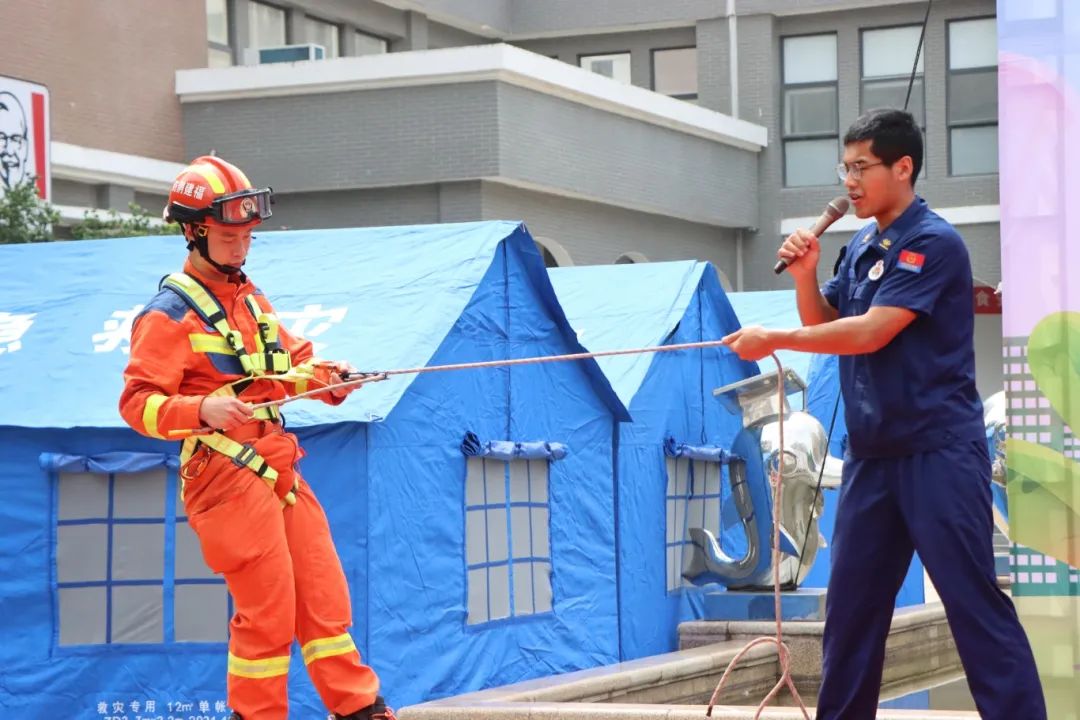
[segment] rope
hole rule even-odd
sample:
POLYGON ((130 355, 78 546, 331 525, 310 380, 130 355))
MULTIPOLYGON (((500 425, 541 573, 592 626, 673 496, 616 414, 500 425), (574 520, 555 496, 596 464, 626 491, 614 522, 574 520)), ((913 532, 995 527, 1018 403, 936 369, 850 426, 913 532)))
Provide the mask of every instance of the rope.
MULTIPOLYGON (((770 474, 773 491, 773 546, 772 551, 774 606, 776 633, 774 637, 762 637, 752 640, 737 653, 727 667, 710 699, 706 715, 710 718, 718 695, 740 659, 752 648, 762 644, 774 644, 777 648, 780 677, 777 683, 761 702, 754 717, 758 720, 765 708, 777 695, 783 687, 787 686, 802 712, 805 720, 811 719, 790 675, 790 651, 783 639, 780 584, 780 522, 783 485, 783 463, 785 448, 783 412, 779 416, 779 443, 776 467, 770 474)), ((592 359, 602 357, 710 348, 724 346, 723 340, 714 340, 639 348, 463 363, 419 367, 360 373, 361 377, 281 399, 253 405, 253 409, 280 405, 326 392, 385 380, 392 376, 473 369, 492 368, 592 359)), ((783 408, 785 403, 783 368, 776 354, 770 354, 777 367, 778 387, 778 408, 783 408)))
POLYGON ((358 387, 364 384, 385 380, 392 376, 473 369, 495 368, 534 364, 592 359, 602 357, 720 347, 724 345, 722 340, 705 341, 628 349, 509 359, 428 366, 360 373, 361 377, 330 386, 315 389, 285 398, 252 405, 253 409, 282 405, 329 391, 352 387, 358 387))
POLYGON ((717 699, 725 683, 739 661, 750 649, 762 644, 774 644, 777 648, 780 677, 777 683, 760 703, 754 717, 757 720, 766 707, 786 684, 806 720, 810 720, 808 711, 797 690, 790 674, 789 649, 783 641, 780 584, 780 513, 783 485, 783 465, 785 448, 783 408, 785 403, 783 369, 777 355, 771 354, 777 367, 779 422, 779 444, 775 471, 770 473, 773 489, 773 547, 772 551, 774 606, 776 633, 774 637, 759 637, 746 644, 729 663, 710 699, 705 717, 711 717, 717 699))

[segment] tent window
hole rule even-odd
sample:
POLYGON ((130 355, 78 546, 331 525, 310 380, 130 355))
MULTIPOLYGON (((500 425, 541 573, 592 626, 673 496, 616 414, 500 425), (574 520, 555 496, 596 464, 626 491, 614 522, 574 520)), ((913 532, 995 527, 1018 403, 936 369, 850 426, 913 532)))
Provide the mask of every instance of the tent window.
POLYGON ((468 606, 467 622, 471 625, 547 612, 552 609, 551 560, 549 532, 548 459, 522 459, 506 461, 485 457, 467 457, 465 538, 468 606))
POLYGON ((691 550, 689 528, 700 527, 710 531, 719 539, 721 535, 721 514, 722 506, 721 487, 722 467, 720 463, 703 460, 694 460, 688 457, 670 457, 666 458, 667 468, 666 515, 667 520, 666 545, 667 591, 675 591, 688 583, 681 577, 685 558, 689 557, 691 550))
POLYGON ((163 468, 127 473, 60 472, 56 475, 55 570, 60 645, 155 644, 190 641, 223 642, 227 639, 229 602, 224 583, 204 566, 197 540, 183 517, 177 517, 175 470, 163 468))

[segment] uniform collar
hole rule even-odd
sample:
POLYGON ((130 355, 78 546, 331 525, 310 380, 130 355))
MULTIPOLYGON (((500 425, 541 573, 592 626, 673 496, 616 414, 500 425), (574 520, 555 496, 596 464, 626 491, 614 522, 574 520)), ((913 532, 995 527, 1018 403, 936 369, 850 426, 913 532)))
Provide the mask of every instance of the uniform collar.
POLYGON ((914 199, 909 205, 888 227, 879 231, 872 229, 867 231, 860 242, 859 253, 868 248, 873 248, 881 254, 885 254, 899 241, 922 219, 928 208, 924 199, 916 195, 914 199))
POLYGON ((914 199, 904 211, 887 227, 878 233, 875 245, 881 250, 887 252, 893 244, 899 241, 920 221, 927 211, 927 205, 925 200, 916 194, 914 199))
POLYGON ((235 276, 235 280, 217 280, 209 278, 199 271, 188 258, 184 263, 183 271, 196 279, 217 296, 222 297, 230 297, 236 294, 240 289, 245 288, 251 284, 247 276, 242 271, 235 276))

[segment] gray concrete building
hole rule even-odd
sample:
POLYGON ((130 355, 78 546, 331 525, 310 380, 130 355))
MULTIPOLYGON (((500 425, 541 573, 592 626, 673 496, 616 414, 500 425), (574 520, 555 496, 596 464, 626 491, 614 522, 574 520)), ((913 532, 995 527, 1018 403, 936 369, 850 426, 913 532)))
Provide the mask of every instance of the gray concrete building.
MULTIPOLYGON (((776 247, 791 229, 810 225, 829 199, 844 192, 835 171, 844 129, 867 107, 903 104, 912 67, 917 71, 909 106, 925 126, 926 162, 917 190, 966 237, 977 282, 993 287, 1000 281, 997 156, 997 62, 994 0, 935 0, 918 65, 915 61, 927 0, 236 0, 130 1, 29 0, 0 11, 0 56, 9 75, 50 86, 53 110, 53 199, 71 220, 89 208, 125 209, 130 201, 157 208, 181 162, 212 150, 244 167, 255 182, 273 186, 278 196, 273 227, 330 227, 505 219, 525 220, 551 266, 696 258, 715 262, 729 289, 760 290, 791 286, 771 273, 776 247), (91 37, 112 36, 106 52, 91 37)), ((989 366, 997 367, 1000 315, 979 317, 989 366)), ((823 238, 829 261, 860 222, 847 216, 823 238)))
MULTIPOLYGON (((485 219, 524 219, 551 264, 584 264, 700 258, 717 264, 729 289, 756 290, 790 286, 771 272, 777 245, 793 228, 810 225, 829 199, 844 192, 835 170, 845 129, 865 108, 903 105, 912 68, 917 73, 908 105, 925 127, 926 159, 917 190, 961 231, 968 244, 977 283, 993 287, 1000 281, 998 212, 995 0, 938 0, 932 5, 917 66, 914 60, 928 4, 923 0, 359 0, 208 0, 210 69, 177 72, 176 83, 187 155, 214 150, 240 164, 279 193, 275 219, 288 228, 399 224, 485 219), (290 65, 258 63, 259 46, 320 44, 327 59, 290 65)), ((989 389, 995 384, 1001 316, 979 317, 989 389)), ((859 222, 849 215, 825 235, 823 272, 859 222)))
MULTIPOLYGON (((926 8, 923 0, 675 0, 659 3, 637 0, 277 0, 209 0, 208 45, 213 69, 177 73, 187 155, 214 149, 275 182, 282 201, 277 215, 289 226, 429 222, 519 215, 553 250, 550 261, 588 263, 699 256, 717 262, 738 289, 764 289, 778 286, 769 269, 777 241, 843 190, 834 171, 841 134, 862 109, 902 104, 926 8), (257 65, 257 49, 263 45, 322 45, 326 61, 294 65, 257 65)), ((937 0, 930 15, 910 105, 926 126, 927 159, 918 190, 962 228, 970 243, 976 275, 989 285, 998 282, 996 139, 996 50, 993 0, 937 0)), ((855 222, 848 218, 826 240, 832 253, 855 222)))

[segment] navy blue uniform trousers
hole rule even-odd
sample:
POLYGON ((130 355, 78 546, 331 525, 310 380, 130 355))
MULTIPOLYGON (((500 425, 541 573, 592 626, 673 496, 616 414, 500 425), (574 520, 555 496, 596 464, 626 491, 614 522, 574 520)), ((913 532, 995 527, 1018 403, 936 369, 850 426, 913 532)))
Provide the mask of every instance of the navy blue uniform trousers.
POLYGON ((896 596, 909 567, 913 551, 917 551, 941 598, 977 708, 983 720, 1046 720, 1045 703, 1030 646, 1011 601, 997 586, 993 561, 990 468, 985 442, 966 442, 926 452, 894 458, 846 459, 832 545, 832 565, 827 597, 822 686, 819 693, 816 720, 872 720, 876 715, 886 643, 896 596))

